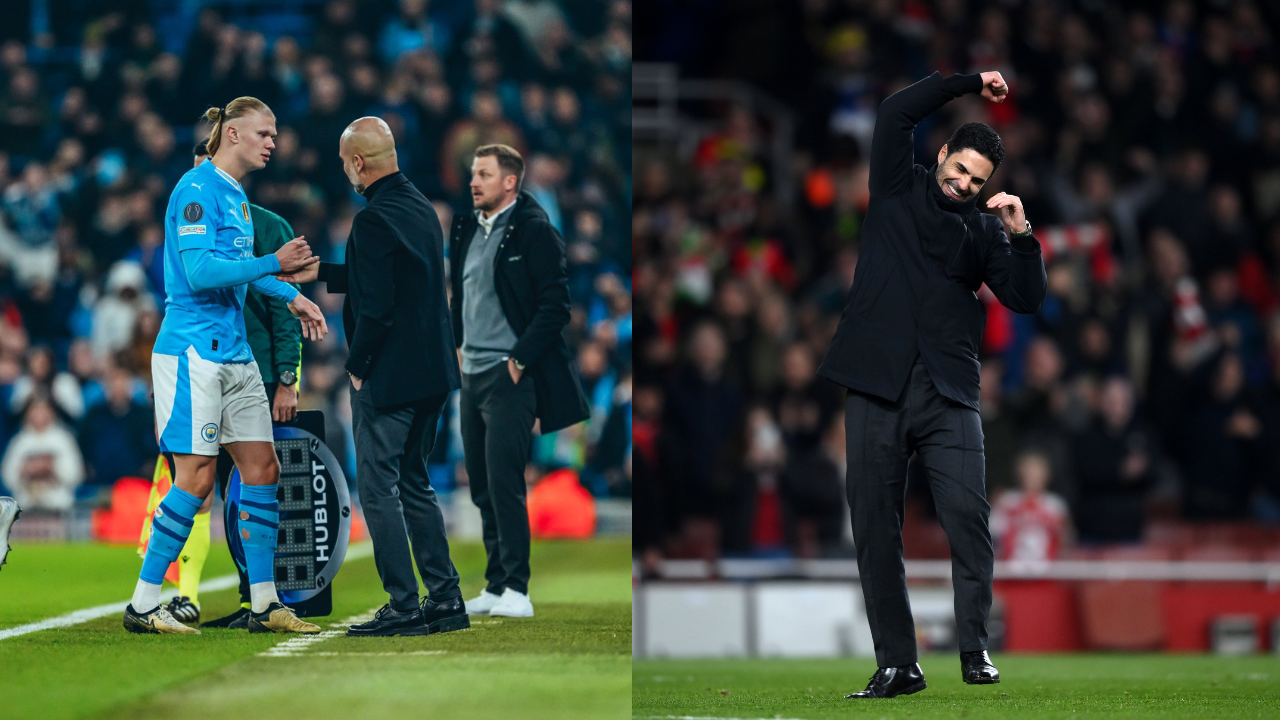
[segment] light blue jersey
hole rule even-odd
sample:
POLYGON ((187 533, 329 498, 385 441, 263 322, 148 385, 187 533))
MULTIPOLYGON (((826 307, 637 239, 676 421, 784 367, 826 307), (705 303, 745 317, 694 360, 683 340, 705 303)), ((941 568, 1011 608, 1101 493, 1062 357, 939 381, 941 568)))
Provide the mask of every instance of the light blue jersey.
POLYGON ((164 253, 166 312, 152 352, 181 357, 190 346, 203 360, 223 364, 242 364, 254 360, 246 338, 243 310, 249 282, 273 295, 291 301, 297 292, 286 284, 264 277, 280 269, 274 254, 255 259, 253 250, 254 234, 247 198, 239 182, 208 160, 186 173, 172 193, 166 213, 164 253), (193 266, 193 258, 199 258, 205 264, 193 266), (192 250, 208 252, 183 253, 192 250))

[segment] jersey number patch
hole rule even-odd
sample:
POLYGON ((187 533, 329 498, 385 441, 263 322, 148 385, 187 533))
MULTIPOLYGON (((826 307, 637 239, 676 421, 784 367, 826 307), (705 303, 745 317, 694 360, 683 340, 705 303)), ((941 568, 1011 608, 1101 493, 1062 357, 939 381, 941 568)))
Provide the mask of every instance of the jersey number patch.
POLYGON ((193 202, 187 205, 184 209, 183 214, 184 219, 189 223, 197 223, 203 216, 203 208, 199 203, 193 202))

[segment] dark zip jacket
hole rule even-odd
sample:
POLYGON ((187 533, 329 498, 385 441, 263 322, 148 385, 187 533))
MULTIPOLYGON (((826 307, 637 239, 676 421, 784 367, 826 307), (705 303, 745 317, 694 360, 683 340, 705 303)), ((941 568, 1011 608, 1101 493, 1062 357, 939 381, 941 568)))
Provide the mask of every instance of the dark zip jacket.
MULTIPOLYGON (((537 415, 542 433, 553 432, 588 418, 590 413, 581 384, 573 365, 573 356, 563 335, 570 318, 570 303, 564 242, 532 195, 523 191, 518 197, 495 257, 495 294, 507 321, 518 339, 511 355, 533 376, 537 397, 537 415)), ((450 246, 452 324, 456 346, 461 348, 464 335, 462 308, 464 290, 462 277, 468 251, 478 223, 474 213, 457 214, 452 223, 450 246)))
POLYGON ((917 123, 959 95, 982 92, 981 75, 954 75, 944 80, 937 72, 885 99, 878 112, 870 156, 870 202, 863 228, 855 282, 835 336, 818 374, 847 388, 895 402, 900 396, 915 358, 921 357, 941 395, 976 410, 979 398, 979 352, 987 311, 976 293, 984 282, 1003 305, 1018 313, 1035 313, 1044 301, 1047 281, 1039 241, 1029 235, 1009 240, 998 217, 976 211, 977 197, 959 203, 945 196, 935 178, 935 169, 913 164, 913 132, 917 123))

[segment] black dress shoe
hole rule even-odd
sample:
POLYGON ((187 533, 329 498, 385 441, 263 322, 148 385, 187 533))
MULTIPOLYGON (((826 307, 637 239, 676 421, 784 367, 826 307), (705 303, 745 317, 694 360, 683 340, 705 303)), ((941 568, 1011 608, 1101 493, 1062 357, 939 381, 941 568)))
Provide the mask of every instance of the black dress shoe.
POLYGON ((438 602, 434 602, 429 599, 424 600, 420 609, 429 633, 433 634, 465 629, 470 627, 469 617, 466 611, 464 603, 461 597, 438 602))
POLYGON ((927 686, 922 671, 917 663, 909 666, 886 668, 879 668, 872 677, 866 689, 846 696, 846 699, 879 698, 888 698, 915 693, 924 690, 927 686))
POLYGON ((962 676, 965 683, 978 685, 999 683, 999 672, 991 663, 987 651, 961 652, 962 676))
POLYGON ((378 610, 373 620, 349 627, 346 634, 350 636, 370 637, 393 636, 419 636, 428 634, 429 630, 423 619, 421 609, 417 607, 410 611, 401 612, 396 610, 388 604, 378 610))

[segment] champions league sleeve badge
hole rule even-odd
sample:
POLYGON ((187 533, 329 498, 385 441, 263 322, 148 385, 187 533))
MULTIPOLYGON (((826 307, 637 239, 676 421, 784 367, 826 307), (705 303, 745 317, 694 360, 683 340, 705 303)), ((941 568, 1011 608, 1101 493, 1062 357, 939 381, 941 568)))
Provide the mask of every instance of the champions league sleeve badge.
MULTIPOLYGON (((345 557, 350 538, 352 506, 345 476, 333 453, 315 433, 297 426, 275 426, 274 443, 281 467, 278 492, 279 508, 278 542, 274 562, 275 583, 281 600, 303 616, 328 615, 331 611, 331 585, 345 557)), ((225 500, 225 528, 232 555, 239 567, 245 570, 246 564, 239 526, 240 473, 236 470, 231 473, 225 500)))

